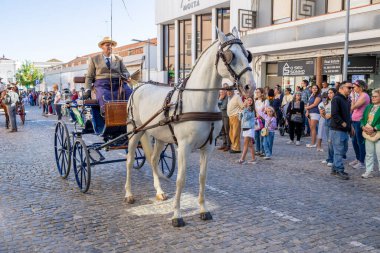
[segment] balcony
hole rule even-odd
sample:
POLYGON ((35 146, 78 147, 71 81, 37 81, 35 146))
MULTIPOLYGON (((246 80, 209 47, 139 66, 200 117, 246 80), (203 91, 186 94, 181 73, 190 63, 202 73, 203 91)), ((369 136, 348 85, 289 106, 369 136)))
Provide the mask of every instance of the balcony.
MULTIPOLYGON (((310 18, 252 30, 248 31, 243 40, 247 48, 250 48, 253 54, 257 54, 286 51, 294 49, 298 50, 312 48, 316 48, 325 45, 333 46, 340 45, 344 42, 345 27, 346 11, 328 14, 310 18)), ((380 4, 367 6, 351 10, 350 21, 350 40, 353 44, 358 43, 378 42, 380 35, 380 4)))

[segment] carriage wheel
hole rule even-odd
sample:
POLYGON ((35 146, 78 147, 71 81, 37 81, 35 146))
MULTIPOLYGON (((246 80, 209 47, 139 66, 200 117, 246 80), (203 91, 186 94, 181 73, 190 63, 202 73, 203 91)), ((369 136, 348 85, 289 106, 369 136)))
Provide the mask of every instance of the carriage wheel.
POLYGON ((89 153, 86 145, 82 139, 78 138, 75 142, 73 148, 73 168, 75 173, 75 177, 77 184, 80 189, 82 193, 86 193, 88 190, 90 186, 91 173, 91 169, 89 153))
POLYGON ((163 174, 168 178, 170 178, 173 174, 175 170, 176 164, 176 155, 175 151, 174 146, 173 144, 166 144, 163 151, 161 153, 159 162, 159 166, 161 169, 163 174))
POLYGON ((62 178, 66 178, 69 174, 71 166, 71 148, 69 132, 65 123, 61 121, 58 121, 55 130, 54 143, 54 147, 56 163, 58 170, 59 173, 62 178))
POLYGON ((140 145, 136 148, 135 153, 135 160, 133 164, 133 168, 136 169, 140 169, 145 164, 146 158, 142 147, 140 145))

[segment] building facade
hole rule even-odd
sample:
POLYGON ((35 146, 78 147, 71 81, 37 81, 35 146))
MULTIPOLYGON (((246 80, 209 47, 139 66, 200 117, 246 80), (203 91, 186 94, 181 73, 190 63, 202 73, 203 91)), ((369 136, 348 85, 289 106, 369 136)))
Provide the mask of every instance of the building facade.
MULTIPOLYGON (((150 44, 146 42, 140 42, 117 47, 113 49, 113 53, 122 57, 124 63, 134 80, 139 81, 147 81, 149 75, 151 80, 156 80, 157 70, 157 51, 156 47, 157 41, 156 39, 151 39, 150 44), (148 63, 148 57, 150 60, 148 63)), ((96 52, 76 58, 68 62, 50 67, 44 69, 44 82, 39 86, 39 90, 45 91, 52 90, 52 85, 55 83, 59 84, 61 89, 67 88, 71 90, 74 89, 78 90, 84 85, 72 83, 75 76, 85 76, 87 72, 87 62, 88 58, 101 53, 102 52, 96 52)))
POLYGON ((0 77, 2 78, 1 82, 5 83, 14 82, 16 81, 15 76, 18 66, 18 65, 17 61, 6 58, 4 55, 1 57, 0 58, 0 77))
MULTIPOLYGON (((246 48, 252 52, 254 57, 252 65, 256 82, 258 87, 272 87, 277 84, 294 89, 302 80, 306 79, 318 84, 324 81, 331 83, 342 80, 346 9, 345 0, 241 0, 237 1, 209 0, 156 0, 156 21, 158 32, 158 60, 159 80, 166 82, 185 77, 201 52, 216 38, 215 26, 227 33, 234 27, 238 28, 246 48)), ((379 63, 380 55, 380 0, 351 0, 349 66, 348 71, 349 79, 362 79, 368 82, 370 88, 380 87, 379 63)))

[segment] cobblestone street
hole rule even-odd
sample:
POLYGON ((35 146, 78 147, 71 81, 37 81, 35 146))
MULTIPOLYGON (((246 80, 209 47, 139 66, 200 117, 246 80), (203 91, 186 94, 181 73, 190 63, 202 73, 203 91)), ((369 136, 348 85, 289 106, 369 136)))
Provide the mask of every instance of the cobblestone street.
MULTIPOLYGON (((206 193, 206 200, 213 217, 212 221, 199 220, 197 199, 198 191, 199 153, 191 154, 182 201, 182 207, 186 226, 182 228, 172 228, 171 221, 176 172, 170 180, 162 180, 163 189, 168 193, 169 199, 163 203, 156 200, 151 170, 148 164, 133 172, 132 188, 137 201, 131 205, 124 202, 126 170, 124 162, 93 167, 91 186, 87 194, 83 194, 78 190, 72 170, 67 180, 61 179, 56 168, 54 157, 53 140, 56 116, 42 117, 37 107, 27 107, 27 120, 24 126, 19 126, 19 133, 9 133, 4 127, 4 117, 0 114, 0 252, 201 252, 380 252, 380 177, 378 171, 372 179, 363 179, 359 176, 364 172, 345 167, 351 178, 347 182, 330 175, 330 169, 320 163, 327 154, 308 149, 304 145, 310 139, 304 139, 301 147, 286 145, 287 135, 280 137, 276 132, 273 161, 260 160, 256 165, 237 165, 238 155, 215 150, 209 166, 206 193)), ((106 158, 121 158, 122 150, 104 153, 106 158)), ((351 143, 346 164, 354 158, 351 143)), ((98 138, 94 136, 84 136, 86 142, 98 138)))

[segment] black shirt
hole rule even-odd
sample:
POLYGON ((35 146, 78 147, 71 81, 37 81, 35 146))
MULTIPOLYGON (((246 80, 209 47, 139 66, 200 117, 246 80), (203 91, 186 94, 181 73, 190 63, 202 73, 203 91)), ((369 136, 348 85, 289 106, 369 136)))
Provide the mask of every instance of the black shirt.
POLYGON ((337 93, 332 100, 331 105, 331 117, 330 126, 333 130, 337 130, 346 132, 350 132, 351 130, 351 122, 350 107, 350 103, 347 97, 346 97, 340 93, 337 93), (347 124, 346 127, 343 127, 342 124, 344 122, 347 124))

